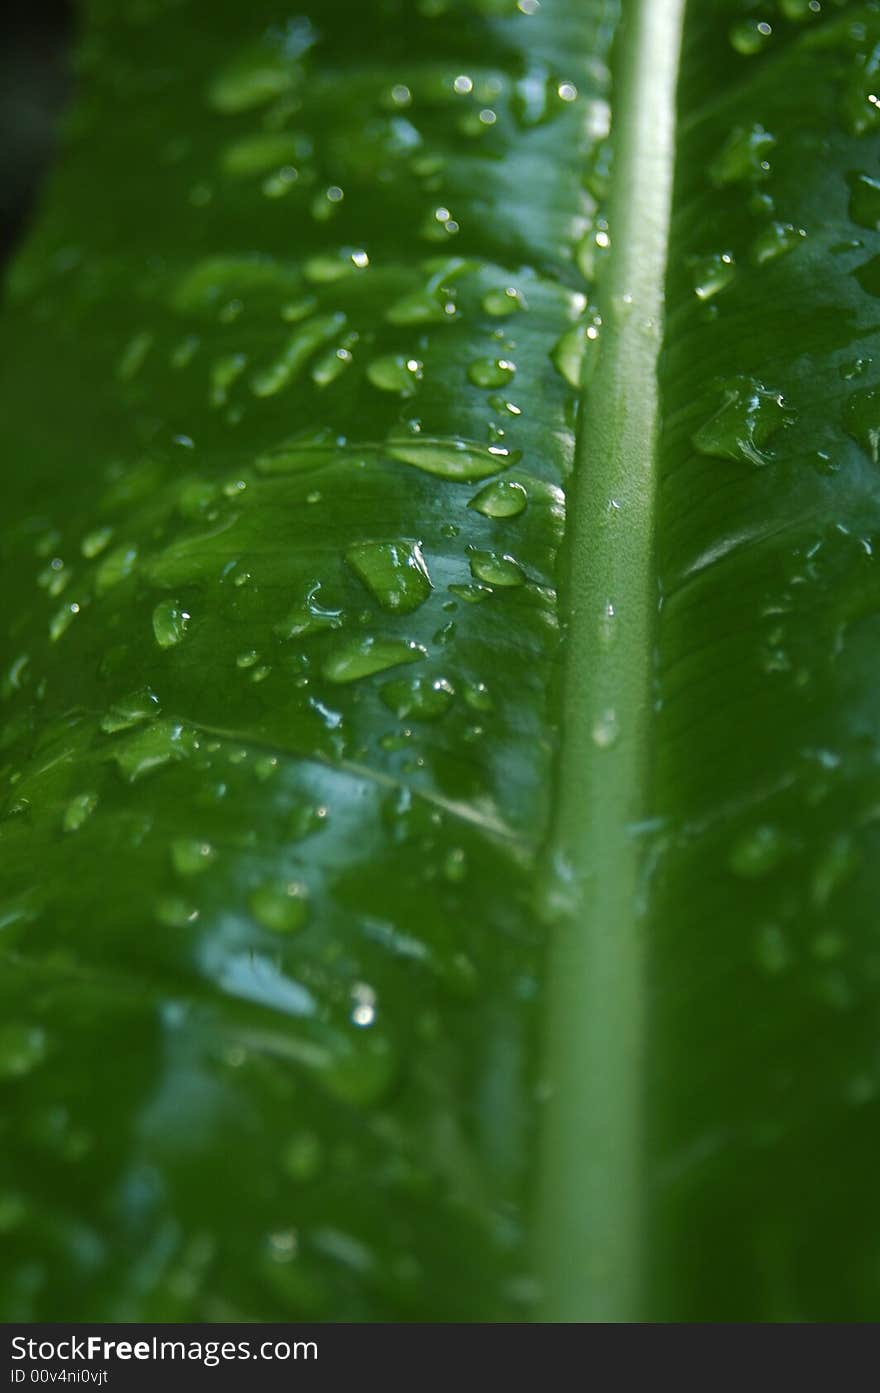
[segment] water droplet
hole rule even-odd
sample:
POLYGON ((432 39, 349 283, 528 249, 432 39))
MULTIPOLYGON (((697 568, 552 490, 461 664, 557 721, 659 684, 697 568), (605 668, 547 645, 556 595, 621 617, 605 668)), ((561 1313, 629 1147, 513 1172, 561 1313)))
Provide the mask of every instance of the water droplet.
POLYGON ((598 326, 594 323, 588 324, 581 322, 568 329, 559 339, 551 352, 551 359, 558 372, 573 388, 579 388, 586 384, 588 373, 588 362, 592 367, 592 355, 588 353, 589 348, 596 343, 598 336, 598 326))
POLYGON ((850 837, 845 834, 840 834, 830 844, 813 868, 810 885, 813 904, 819 909, 824 909, 831 897, 855 872, 859 864, 859 857, 850 837))
MULTIPOLYGON (((447 854, 444 859, 442 868, 444 877, 449 883, 456 884, 461 883, 467 876, 467 856, 465 850, 460 847, 453 847, 447 854)), ((463 964, 467 964, 470 969, 470 975, 464 967, 464 976, 476 979, 476 973, 470 960, 463 954, 456 954, 458 975, 461 976, 463 964)), ((469 985, 476 985, 473 979, 469 985)))
POLYGON ((408 614, 422 605, 431 593, 432 585, 427 566, 418 543, 414 541, 401 540, 392 542, 362 542, 349 547, 345 553, 345 559, 380 604, 387 609, 408 614))
POLYGON ((319 388, 324 388, 332 384, 355 361, 349 345, 356 340, 357 335, 350 335, 345 343, 329 350, 318 358, 311 370, 311 378, 319 388))
POLYGON ((788 253, 802 242, 806 237, 806 231, 789 223, 773 221, 755 237, 751 245, 750 254, 752 261, 758 265, 763 265, 788 253))
POLYGON ((340 312, 316 317, 306 322, 290 336, 283 350, 273 363, 253 376, 250 383, 252 392, 262 398, 274 395, 291 384, 300 374, 315 351, 339 332, 345 322, 345 315, 340 312))
POLYGON ((401 720, 418 720, 431 721, 439 719, 447 712, 454 698, 454 688, 445 678, 415 677, 411 679, 402 679, 385 684, 380 691, 382 702, 401 720))
POLYGON ((612 602, 608 601, 602 608, 599 616, 598 627, 598 639, 601 647, 607 651, 611 649, 616 642, 618 629, 616 611, 612 602))
POLYGON ((254 177, 274 171, 286 166, 291 166, 309 154, 308 147, 300 135, 290 132, 267 132, 241 138, 228 145, 222 156, 222 167, 224 172, 234 177, 254 177))
POLYGON ((134 335, 123 352, 117 368, 117 376, 120 381, 128 382, 136 376, 144 362, 154 342, 154 337, 152 333, 143 331, 134 335))
POLYGON ((157 696, 147 687, 126 696, 113 703, 101 719, 100 728, 104 733, 112 734, 132 727, 159 714, 160 708, 157 696))
POLYGON ((399 665, 417 661, 425 656, 426 650, 420 645, 409 640, 377 638, 368 636, 350 641, 330 654, 322 664, 322 673, 325 678, 336 683, 348 683, 389 669, 399 665))
POLYGON ((136 731, 115 746, 112 751, 112 756, 126 780, 133 783, 148 774, 170 763, 181 761, 189 756, 195 745, 193 734, 181 725, 167 720, 160 720, 141 730, 136 731))
POLYGON ((275 933, 285 934, 295 932, 303 928, 307 920, 309 911, 307 887, 301 882, 293 880, 286 882, 266 882, 253 891, 249 899, 250 908, 263 927, 275 933))
POLYGON ((199 910, 183 898, 176 896, 165 896, 158 900, 155 907, 156 918, 167 927, 178 929, 182 929, 195 923, 199 917, 199 910))
POLYGON ((284 1148, 282 1156, 282 1166, 288 1177, 298 1183, 306 1183, 314 1179, 321 1171, 323 1164, 323 1145, 315 1132, 303 1131, 291 1138, 284 1148))
POLYGON ((862 136, 874 130, 880 122, 880 45, 876 45, 868 54, 861 52, 856 55, 844 88, 843 101, 843 113, 850 131, 854 136, 862 136))
POLYGON ((287 821, 287 832, 292 840, 301 840, 323 829, 328 825, 329 811, 325 805, 304 804, 292 809, 287 821))
POLYGON ((519 460, 522 453, 499 446, 484 446, 455 438, 432 437, 426 436, 408 437, 392 436, 387 442, 387 451, 393 458, 414 466, 430 474, 462 483, 475 482, 501 471, 519 460))
POLYGON ((419 324, 444 322, 453 316, 448 315, 444 303, 438 299, 436 293, 428 289, 423 289, 400 297, 387 311, 385 317, 388 322, 396 326, 407 326, 419 324))
POLYGON ((728 856, 728 866, 734 874, 743 878, 752 879, 760 878, 775 869, 783 859, 788 849, 788 840, 777 827, 764 824, 747 830, 735 842, 728 856))
POLYGON ((358 248, 342 248, 335 253, 318 254, 308 259, 304 265, 304 272, 307 279, 314 284, 328 284, 367 269, 369 265, 369 256, 365 250, 358 248))
POLYGON ((293 60, 303 54, 315 41, 317 36, 308 19, 299 18, 286 27, 283 50, 274 50, 264 43, 250 46, 215 76, 208 88, 208 101, 215 110, 227 116, 257 109, 282 96, 290 90, 296 75, 293 60))
POLYGON ((744 181, 753 181, 765 177, 769 170, 769 156, 776 142, 774 137, 759 124, 755 124, 750 127, 736 127, 731 133, 718 154, 709 166, 710 177, 718 187, 744 181))
POLYGON ((730 252, 721 252, 700 258, 693 263, 692 269, 695 293, 700 300, 707 301, 719 293, 732 283, 736 273, 734 259, 730 252))
POLYGON ((168 599, 158 602, 153 612, 152 622, 155 638, 160 647, 165 649, 180 643, 184 637, 191 617, 178 601, 168 599))
POLYGON ((210 402, 215 407, 219 407, 227 403, 229 389, 241 375, 244 371, 247 364, 247 356, 241 353, 235 353, 218 360, 211 369, 211 379, 210 402))
POLYGON ((744 20, 732 27, 729 33, 730 42, 737 52, 745 56, 752 56, 764 50, 772 37, 772 26, 765 21, 744 20))
POLYGON ((351 994, 353 1003, 350 1016, 353 1025, 360 1029, 368 1028, 374 1024, 376 1017, 376 993, 370 986, 364 983, 357 983, 353 986, 351 994))
POLYGON ((471 383, 478 387, 485 389, 492 389, 504 386, 512 380, 516 372, 516 367, 509 359, 480 358, 471 363, 467 369, 467 376, 471 383))
POLYGON ((207 841, 191 837, 178 837, 171 843, 170 852, 173 867, 180 875, 189 876, 205 872, 216 859, 217 855, 216 849, 207 841))
POLYGON ((481 681, 465 683, 461 691, 465 701, 470 708, 483 714, 491 713, 494 709, 494 700, 486 684, 481 681))
POLYGON ((260 454, 255 460, 256 468, 261 474, 268 475, 305 472, 320 469, 338 457, 340 440, 326 428, 297 435, 272 449, 260 454))
POLYGON ((96 595, 101 596, 133 573, 137 559, 137 548, 132 545, 123 545, 108 554, 100 564, 95 574, 94 580, 96 595))
POLYGON ((867 453, 875 466, 880 460, 880 387, 869 387, 853 393, 848 399, 844 408, 843 419, 846 431, 867 453))
POLYGON ((327 1092, 339 1102, 364 1108, 374 1106, 386 1094, 394 1079, 397 1065, 396 1055, 389 1041, 374 1030, 362 1030, 340 1038, 335 1046, 331 1060, 320 1072, 320 1079, 327 1092))
POLYGON ((268 1236, 267 1243, 271 1260, 275 1263, 283 1264, 292 1261, 298 1251, 298 1240, 296 1231, 292 1229, 275 1231, 268 1236))
POLYGON ((528 495, 523 485, 517 482, 502 479, 491 482, 470 499, 468 507, 488 517, 495 518, 515 517, 521 514, 527 505, 528 495))
POLYGON ((287 640, 329 630, 341 628, 344 618, 342 610, 322 605, 318 599, 322 586, 318 583, 313 583, 307 591, 304 602, 292 609, 284 620, 273 626, 274 633, 281 639, 287 640))
POLYGON ((850 194, 849 216, 852 221, 861 227, 876 231, 880 229, 880 181, 864 173, 860 172, 849 175, 850 194))
POLYGON ((396 393, 404 397, 411 397, 415 393, 418 381, 422 378, 423 365, 420 361, 410 356, 398 355, 387 355, 371 361, 366 368, 366 376, 373 386, 383 391, 396 393))
POLYGON ((755 952, 756 960, 760 969, 769 975, 778 975, 786 971, 792 963, 792 955, 781 928, 774 924, 766 924, 759 927, 756 935, 755 952))
POLYGON ((468 603, 479 603, 493 594, 491 587, 474 584, 453 584, 449 585, 448 589, 450 593, 468 603))
POLYGON ((740 462, 744 459, 758 466, 768 464, 771 458, 760 449, 778 429, 789 423, 791 417, 786 412, 783 397, 779 392, 767 388, 755 379, 743 376, 731 379, 722 389, 722 404, 692 438, 693 445, 704 455, 740 462))
POLYGON ((853 274, 863 288, 871 295, 880 298, 880 255, 857 267, 853 274))
POLYGON ((612 748, 616 743, 619 737, 619 723, 616 713, 611 707, 600 713, 594 721, 591 732, 592 740, 598 749, 605 750, 612 748))
POLYGON ((93 813, 99 802, 99 797, 96 792, 91 791, 78 794, 69 801, 65 809, 62 820, 62 824, 64 832, 71 832, 79 830, 93 813))
POLYGON ((95 559, 106 547, 112 538, 113 532, 112 527, 101 527, 90 532, 83 538, 80 547, 82 555, 87 559, 95 559))
POLYGON ((38 1026, 21 1022, 9 1021, 0 1026, 0 1079, 14 1079, 24 1077, 43 1062, 46 1057, 48 1047, 45 1032, 38 1026))
POLYGON ((485 293, 481 302, 483 310, 494 317, 504 317, 527 309, 527 302, 521 291, 514 287, 508 286, 503 288, 491 289, 485 293))
POLYGON ((279 199, 288 194, 299 180, 299 171, 294 165, 286 164, 265 178, 261 185, 261 192, 270 199, 279 199))
POLYGON ((75 618, 81 613, 80 603, 72 602, 62 606, 52 617, 48 626, 50 639, 54 642, 61 638, 75 618))
POLYGON ((507 588, 517 587, 524 584, 526 577, 521 567, 513 556, 469 548, 470 570, 475 579, 492 586, 507 588))
POLYGON ((852 359, 845 359, 839 366, 839 376, 846 381, 851 381, 863 375, 867 369, 872 365, 873 359, 869 357, 856 357, 852 359))

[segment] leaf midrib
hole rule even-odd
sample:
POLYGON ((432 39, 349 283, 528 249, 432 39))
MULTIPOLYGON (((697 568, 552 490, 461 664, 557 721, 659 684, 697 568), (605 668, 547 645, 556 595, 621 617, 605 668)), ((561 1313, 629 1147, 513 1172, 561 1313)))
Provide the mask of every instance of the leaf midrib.
POLYGON ((625 1321, 639 1318, 643 1280, 642 1166, 644 959, 639 906, 642 852, 630 826, 644 817, 649 761, 650 686, 656 597, 653 554, 659 400, 657 373, 661 345, 675 146, 676 93, 685 0, 634 0, 624 17, 617 49, 613 185, 609 218, 613 242, 599 297, 603 323, 599 360, 583 399, 569 514, 563 607, 567 630, 556 812, 548 850, 542 910, 553 922, 548 981, 545 1068, 548 1095, 542 1131, 537 1260, 543 1293, 541 1317, 549 1321, 625 1321), (613 642, 600 640, 607 604, 614 606, 613 642), (617 732, 612 744, 603 744, 611 723, 617 732))

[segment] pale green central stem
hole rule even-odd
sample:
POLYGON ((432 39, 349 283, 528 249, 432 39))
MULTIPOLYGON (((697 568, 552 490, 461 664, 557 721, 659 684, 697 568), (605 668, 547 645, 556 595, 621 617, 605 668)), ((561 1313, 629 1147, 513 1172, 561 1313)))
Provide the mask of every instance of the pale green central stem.
POLYGON ((632 826, 645 814, 649 735, 651 663, 656 596, 652 554, 659 408, 657 366, 661 343, 674 158, 676 95, 684 0, 625 0, 614 103, 614 190, 610 212, 612 248, 602 284, 600 358, 585 395, 569 518, 566 602, 568 623, 561 762, 548 898, 558 915, 551 948, 546 1074, 549 1091, 544 1129, 539 1224, 539 1263, 544 1293, 542 1319, 554 1321, 623 1321, 640 1318, 645 1247, 642 1196, 644 957, 639 909, 641 848, 632 826))

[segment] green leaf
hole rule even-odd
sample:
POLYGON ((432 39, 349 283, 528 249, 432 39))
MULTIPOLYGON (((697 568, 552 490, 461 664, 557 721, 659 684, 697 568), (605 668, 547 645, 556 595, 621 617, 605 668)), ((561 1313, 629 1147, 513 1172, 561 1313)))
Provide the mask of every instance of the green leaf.
POLYGON ((878 17, 873 5, 712 2, 577 0, 322 0, 308 18, 256 1, 91 0, 67 145, 37 226, 8 278, 0 387, 6 425, 0 847, 0 1308, 7 1319, 704 1320, 871 1319, 879 1297, 873 1163, 880 1126, 876 947, 878 532, 878 17))

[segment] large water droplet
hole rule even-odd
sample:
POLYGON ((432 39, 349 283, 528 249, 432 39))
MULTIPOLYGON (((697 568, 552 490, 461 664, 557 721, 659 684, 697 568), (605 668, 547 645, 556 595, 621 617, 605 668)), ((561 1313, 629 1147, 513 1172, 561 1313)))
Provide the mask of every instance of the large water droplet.
POLYGON ((367 367, 366 376, 372 385, 383 391, 395 393, 404 397, 413 396, 422 375, 423 364, 418 360, 410 356, 398 355, 386 355, 370 362, 367 367))
POLYGON ((148 774, 170 763, 181 761, 190 755, 195 745, 193 734, 180 724, 165 720, 153 722, 149 727, 133 733, 113 748, 112 755, 126 780, 133 783, 148 774))
POLYGON ((255 889, 249 899, 251 909, 258 921, 266 928, 273 932, 282 934, 293 933, 304 927, 309 913, 307 888, 303 883, 294 880, 285 882, 266 882, 255 889))
POLYGON ((516 366, 509 359, 481 358, 471 363, 468 367, 467 372, 468 379, 476 386, 485 389, 492 389, 504 386, 512 380, 516 372, 516 366))
POLYGON ((763 265, 789 252, 806 239, 806 231, 789 223, 773 221, 755 237, 751 245, 750 254, 752 261, 759 265, 763 265))
POLYGON ((849 176, 850 189, 849 218, 859 226, 875 231, 880 230, 880 181, 860 171, 849 176))
POLYGON ((617 742, 619 735, 619 722, 615 711, 610 707, 599 713, 592 725, 591 735, 594 743, 599 750, 606 750, 612 748, 617 742))
POLYGON ((526 578, 521 567, 514 557, 509 555, 469 548, 470 570, 475 579, 492 586, 511 588, 523 585, 526 578))
POLYGON ((133 573, 137 559, 137 548, 132 545, 123 545, 110 552, 99 565, 94 578, 96 595, 102 595, 133 573))
POLYGON ((344 617, 342 610, 322 605, 319 600, 321 585, 316 582, 308 589, 303 603, 291 610, 284 620, 273 626, 274 633, 283 640, 287 640, 341 627, 344 617))
POLYGON ((766 21, 757 21, 749 19, 741 21, 733 26, 729 32, 730 41, 735 50, 745 56, 752 56, 764 50, 772 37, 772 26, 766 21))
POLYGON ((695 293, 700 300, 706 301, 712 298, 731 284, 735 278, 736 270, 733 255, 725 251, 700 258, 694 263, 692 269, 695 293))
POLYGON ((157 695, 148 688, 144 688, 121 698, 112 704, 100 720, 100 728, 104 733, 112 734, 132 727, 159 714, 160 707, 157 695))
POLYGON ((315 284, 328 284, 369 269, 369 257, 366 251, 361 248, 344 247, 333 253, 322 253, 309 258, 305 263, 304 270, 307 279, 315 284))
POLYGON ((705 455, 741 462, 745 460, 759 466, 769 463, 770 457, 760 449, 771 436, 791 419, 785 410, 783 397, 779 392, 767 388, 755 379, 743 376, 732 379, 722 387, 722 404, 692 438, 694 446, 705 455))
POLYGON ((862 136, 876 129, 880 121, 880 43, 867 54, 861 52, 856 55, 843 91, 843 114, 852 135, 862 136))
POLYGON ((184 898, 174 895, 160 897, 155 906, 155 914, 159 922, 170 928, 182 929, 194 924, 199 919, 199 912, 197 908, 184 898))
POLYGON ((389 542, 362 542, 349 547, 345 553, 345 559, 380 604, 387 609, 407 614, 423 604, 432 588, 429 572, 418 542, 406 540, 389 542))
POLYGON ((287 440, 273 449, 260 454, 255 461, 257 470, 264 475, 309 472, 323 467, 339 456, 339 441, 329 430, 321 429, 297 435, 287 440))
POLYGON ((520 459, 522 453, 499 446, 485 446, 455 438, 420 436, 405 437, 391 436, 385 446, 392 457, 436 476, 459 482, 475 482, 501 471, 520 459))
POLYGON ((468 506, 486 516, 493 518, 503 518, 517 516, 525 509, 528 499, 527 491, 521 483, 502 479, 489 483, 470 500, 468 506))
POLYGON ((314 352, 339 332, 345 322, 345 314, 335 313, 317 317, 305 323, 289 337, 283 350, 274 362, 251 378, 251 390, 259 397, 267 397, 275 394, 290 385, 299 375, 314 352))
POLYGON ((880 387, 875 386, 863 389, 852 394, 848 399, 844 408, 843 419, 846 431, 867 453, 874 464, 880 463, 880 387))
POLYGON ((156 642, 164 649, 177 645, 184 638, 191 616, 177 600, 167 599, 158 603, 153 611, 152 622, 156 642))
POLYGON ((328 656, 323 663, 322 672, 325 678, 336 683, 349 683, 400 665, 417 661, 425 656, 426 650, 420 645, 409 640, 367 637, 352 640, 328 656))
POLYGON ((184 836, 177 838, 171 843, 170 852, 173 867, 180 875, 189 876, 199 874, 207 870, 217 857, 216 849, 208 842, 202 839, 184 836))
POLYGON ((402 679, 383 685, 380 694, 383 703, 401 720, 412 719, 430 721, 438 719, 446 713, 454 698, 454 688, 445 678, 415 677, 411 679, 402 679))
POLYGON ((574 325, 563 334, 555 345, 551 353, 553 364, 565 380, 574 388, 579 388, 585 385, 588 372, 588 361, 592 362, 588 355, 598 339, 598 328, 595 323, 586 324, 582 322, 574 325))
POLYGON ((295 62, 316 42, 317 34, 310 21, 304 17, 298 17, 285 25, 283 48, 274 48, 263 42, 249 46, 215 76, 208 88, 208 101, 215 110, 228 115, 254 110, 282 96, 291 89, 298 72, 295 62))
POLYGON ((93 813, 99 802, 99 797, 96 792, 91 791, 78 794, 69 801, 65 809, 62 820, 62 824, 64 832, 71 832, 79 830, 93 813))
POLYGON ((485 312, 495 317, 505 317, 527 308, 526 301, 521 291, 511 286, 502 288, 491 289, 483 296, 482 307, 485 312))
POLYGON ((745 181, 754 181, 765 177, 769 171, 769 156, 775 144, 775 138, 758 123, 748 127, 738 127, 734 129, 709 167, 710 176, 715 184, 719 186, 745 181))
POLYGON ((87 559, 93 559, 103 552, 112 538, 113 532, 112 527, 106 526, 91 531, 83 537, 80 547, 82 555, 87 559))

